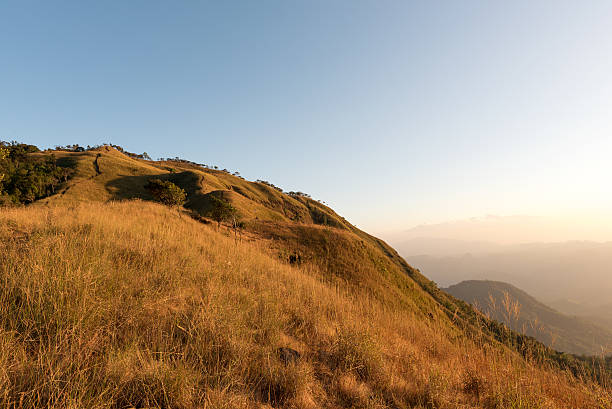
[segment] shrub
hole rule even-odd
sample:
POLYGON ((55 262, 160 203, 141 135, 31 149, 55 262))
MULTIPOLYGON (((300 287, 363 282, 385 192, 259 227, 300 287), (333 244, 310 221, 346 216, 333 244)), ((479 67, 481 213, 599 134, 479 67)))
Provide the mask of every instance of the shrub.
POLYGON ((209 216, 217 222, 219 226, 222 222, 232 222, 232 224, 235 228, 238 222, 237 219, 237 209, 228 202, 218 198, 214 196, 210 196, 212 205, 209 212, 209 216))
POLYGON ((163 181, 159 179, 150 179, 145 187, 154 197, 158 201, 169 206, 182 206, 184 203, 186 198, 186 194, 184 190, 173 183, 169 181, 163 181))

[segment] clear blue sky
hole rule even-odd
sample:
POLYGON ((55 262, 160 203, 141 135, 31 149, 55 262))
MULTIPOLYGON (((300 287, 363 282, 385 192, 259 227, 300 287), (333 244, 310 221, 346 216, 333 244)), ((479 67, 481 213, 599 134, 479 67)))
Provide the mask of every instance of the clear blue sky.
POLYGON ((490 214, 541 214, 551 211, 583 215, 612 208, 612 79, 612 3, 608 1, 422 1, 182 1, 19 1, 3 1, 0 6, 0 139, 14 139, 43 146, 78 143, 84 145, 111 142, 137 152, 147 151, 153 158, 177 156, 239 171, 248 179, 264 178, 286 189, 304 191, 327 202, 353 222, 373 232, 433 222, 490 214))

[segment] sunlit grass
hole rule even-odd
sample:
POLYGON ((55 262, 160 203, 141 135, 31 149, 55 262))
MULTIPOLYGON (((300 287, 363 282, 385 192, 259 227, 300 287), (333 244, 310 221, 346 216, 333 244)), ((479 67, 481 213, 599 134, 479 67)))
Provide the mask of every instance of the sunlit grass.
POLYGON ((292 267, 272 255, 267 241, 254 239, 239 241, 222 229, 198 223, 187 216, 155 204, 136 201, 117 203, 90 203, 64 207, 32 207, 0 211, 0 408, 117 408, 140 407, 181 408, 287 407, 304 408, 342 407, 447 408, 606 408, 611 406, 610 394, 595 385, 578 382, 567 374, 537 367, 498 345, 486 344, 454 334, 443 321, 425 320, 410 308, 384 301, 371 291, 333 282, 314 262, 292 267), (300 358, 291 362, 281 359, 277 349, 282 346, 299 352, 300 358))

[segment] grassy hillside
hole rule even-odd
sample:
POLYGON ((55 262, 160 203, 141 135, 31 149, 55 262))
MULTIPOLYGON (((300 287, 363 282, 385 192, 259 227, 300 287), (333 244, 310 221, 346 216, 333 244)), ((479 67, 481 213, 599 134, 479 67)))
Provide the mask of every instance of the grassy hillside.
POLYGON ((612 351, 612 332, 598 326, 586 320, 575 317, 566 316, 543 304, 525 292, 509 284, 495 281, 487 281, 469 280, 449 287, 444 290, 452 295, 473 305, 495 320, 502 322, 517 331, 522 332, 534 337, 542 342, 559 350, 579 354, 589 355, 608 354, 612 351))
POLYGON ((508 349, 460 335, 442 319, 424 319, 411 305, 381 301, 367 290, 330 282, 328 273, 311 264, 295 267, 278 259, 263 240, 236 241, 226 230, 205 225, 160 205, 134 201, 103 204, 85 203, 70 207, 32 207, 3 211, 0 215, 0 278, 1 322, 0 367, 0 407, 266 407, 465 407, 608 407, 611 395, 591 383, 576 383, 569 374, 530 363, 508 349), (300 353, 295 361, 285 358, 279 348, 289 348, 300 353))
POLYGON ((612 402, 604 369, 592 362, 556 352, 530 338, 514 333, 439 289, 381 241, 355 228, 323 204, 304 196, 285 194, 265 183, 248 182, 230 174, 177 161, 153 162, 131 158, 111 147, 83 152, 54 152, 59 161, 71 161, 76 172, 59 193, 27 207, 0 210, 0 301, 5 308, 0 313, 0 407, 153 407, 176 408, 213 407, 326 407, 460 408, 609 407, 612 402), (171 209, 152 203, 144 186, 151 176, 172 181, 187 191, 186 210, 171 209), (240 237, 229 228, 206 222, 212 196, 234 204, 246 226, 240 237))
POLYGON ((144 187, 150 178, 155 177, 171 181, 185 190, 188 195, 186 207, 202 215, 206 215, 213 195, 226 200, 238 209, 243 219, 250 221, 290 221, 310 224, 314 223, 342 228, 351 228, 349 224, 323 204, 309 198, 284 194, 268 184, 249 182, 223 171, 210 169, 178 161, 148 161, 132 158, 109 146, 104 146, 99 148, 82 152, 55 151, 54 155, 61 161, 70 161, 76 169, 76 173, 61 193, 44 199, 43 203, 65 204, 83 201, 103 201, 139 198, 148 200, 153 199, 144 187))

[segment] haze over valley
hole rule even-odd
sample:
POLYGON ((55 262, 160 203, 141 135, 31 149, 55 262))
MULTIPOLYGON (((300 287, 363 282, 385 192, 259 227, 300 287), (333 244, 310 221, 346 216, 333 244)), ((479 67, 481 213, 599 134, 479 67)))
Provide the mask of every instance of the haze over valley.
POLYGON ((454 222, 419 226, 415 228, 389 235, 391 244, 415 267, 427 272, 428 276, 443 288, 468 280, 493 280, 509 283, 527 292, 546 304, 566 314, 587 318, 612 330, 612 242, 598 242, 583 239, 587 238, 602 237, 609 226, 591 227, 590 236, 583 235, 588 226, 582 226, 582 235, 570 226, 555 225, 543 218, 521 216, 505 217, 488 217, 454 222), (537 242, 543 239, 566 239, 572 236, 580 240, 553 242, 537 242))

